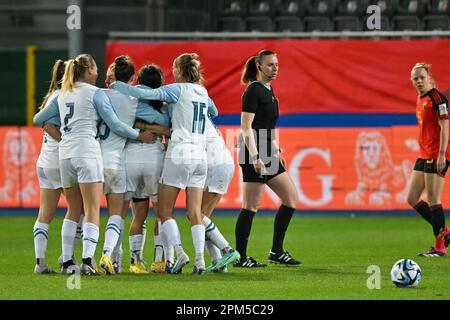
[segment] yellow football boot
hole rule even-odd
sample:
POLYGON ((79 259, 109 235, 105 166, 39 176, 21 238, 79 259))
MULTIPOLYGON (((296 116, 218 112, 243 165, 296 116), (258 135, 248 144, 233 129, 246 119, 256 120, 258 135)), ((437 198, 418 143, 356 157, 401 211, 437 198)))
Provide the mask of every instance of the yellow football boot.
POLYGON ((166 265, 164 261, 160 261, 162 262, 153 262, 151 265, 151 271, 155 273, 165 273, 165 267, 166 265))
POLYGON ((107 256, 103 254, 100 260, 99 266, 104 270, 107 275, 114 275, 115 273, 115 272, 112 260, 107 256))
POLYGON ((131 264, 129 269, 130 273, 137 274, 147 274, 149 273, 147 269, 145 267, 141 262, 138 261, 133 264, 131 264))

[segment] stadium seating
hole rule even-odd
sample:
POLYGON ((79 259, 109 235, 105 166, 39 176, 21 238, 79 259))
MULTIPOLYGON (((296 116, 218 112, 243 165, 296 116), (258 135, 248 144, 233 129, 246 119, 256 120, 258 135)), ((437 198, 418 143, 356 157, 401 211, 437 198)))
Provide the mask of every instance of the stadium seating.
POLYGON ((283 32, 300 32, 304 30, 304 27, 302 21, 296 16, 279 16, 274 19, 274 20, 276 27, 276 31, 283 32))
POLYGON ((243 18, 239 16, 226 16, 222 18, 221 18, 219 22, 221 26, 221 31, 228 32, 245 32, 246 30, 246 24, 243 18))
POLYGON ((427 13, 430 15, 450 15, 450 0, 428 0, 427 5, 426 3, 427 13))
POLYGON ((325 1, 327 0, 312 0, 309 7, 309 15, 314 16, 326 16, 331 17, 334 15, 336 4, 335 0, 325 1))
POLYGON ((336 14, 340 16, 362 16, 367 6, 366 1, 362 0, 345 0, 339 2, 336 8, 336 14))
POLYGON ((318 17, 320 16, 312 16, 310 17, 305 17, 304 21, 305 25, 305 31, 307 32, 328 31, 333 31, 333 25, 328 17, 324 16, 318 17))
POLYGON ((355 16, 337 16, 333 18, 334 28, 335 31, 362 31, 363 27, 359 19, 359 17, 355 16))
POLYGON ((233 16, 245 17, 247 14, 247 3, 244 1, 232 1, 229 3, 222 9, 221 14, 222 17, 229 16, 233 16))
POLYGON ((278 15, 281 16, 290 16, 301 17, 305 16, 308 6, 301 1, 297 0, 288 0, 281 3, 278 9, 278 15))
POLYGON ((450 0, 277 0, 271 1, 257 0, 225 1, 219 15, 219 31, 278 31, 282 32, 341 31, 361 31, 368 30, 366 23, 368 16, 367 7, 373 5, 379 6, 381 15, 381 31, 393 31, 412 30, 416 31, 425 30, 449 30, 450 8, 450 0))
POLYGON ((420 28, 422 28, 420 19, 416 16, 394 16, 392 20, 393 24, 393 29, 397 31, 417 31, 422 29, 420 28))
POLYGON ((257 31, 262 32, 272 32, 275 30, 275 26, 270 17, 266 16, 251 16, 246 19, 247 27, 247 31, 253 32, 257 31))
POLYGON ((399 0, 395 9, 395 13, 398 15, 414 16, 421 17, 423 16, 425 7, 424 5, 424 1, 418 0, 399 0))
POLYGON ((425 16, 423 20, 425 25, 424 29, 428 31, 439 30, 450 30, 450 20, 449 16, 443 15, 438 16, 432 15, 427 15, 429 16, 425 16))

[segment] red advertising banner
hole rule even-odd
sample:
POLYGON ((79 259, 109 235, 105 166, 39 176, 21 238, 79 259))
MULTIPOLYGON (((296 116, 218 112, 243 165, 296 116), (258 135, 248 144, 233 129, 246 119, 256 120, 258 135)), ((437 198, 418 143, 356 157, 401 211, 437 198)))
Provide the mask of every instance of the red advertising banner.
MULTIPOLYGON (((417 128, 412 125, 387 128, 283 128, 278 131, 279 143, 283 150, 283 155, 287 162, 287 171, 295 184, 299 197, 298 209, 315 210, 376 210, 409 209, 406 198, 410 174, 418 153, 417 128)), ((39 207, 39 188, 35 167, 42 141, 42 128, 11 127, 0 127, 0 151, 2 162, 0 168, 0 207, 39 207)), ((228 191, 219 204, 219 208, 240 209, 242 201, 241 169, 237 164, 234 176, 228 191)), ((221 131, 236 162, 236 137, 239 132, 239 127, 220 127, 221 131)), ((274 209, 280 205, 278 197, 267 188, 262 201, 261 208, 274 209)), ((443 207, 450 206, 450 187, 448 183, 443 193, 443 207)), ((181 192, 176 207, 185 208, 184 192, 181 192)))
POLYGON ((272 84, 280 103, 280 113, 388 113, 412 114, 417 94, 410 82, 410 71, 416 62, 426 62, 432 64, 432 71, 439 91, 450 93, 450 73, 448 69, 448 52, 450 52, 450 39, 388 40, 290 40, 218 41, 144 42, 146 43, 116 41, 108 43, 106 53, 106 68, 118 55, 127 54, 133 59, 137 69, 146 64, 154 63, 163 68, 167 85, 173 82, 172 69, 173 60, 180 54, 188 52, 195 52, 199 54, 205 77, 205 84, 211 97, 215 102, 221 114, 238 114, 241 110, 241 97, 245 87, 240 84, 240 77, 245 61, 262 49, 270 49, 277 53, 280 65, 279 76, 272 84))

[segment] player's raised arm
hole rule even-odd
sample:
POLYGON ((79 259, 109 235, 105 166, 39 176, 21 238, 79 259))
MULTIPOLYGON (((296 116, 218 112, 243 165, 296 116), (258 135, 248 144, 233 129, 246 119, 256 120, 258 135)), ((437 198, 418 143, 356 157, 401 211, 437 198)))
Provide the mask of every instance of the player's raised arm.
POLYGON ((112 86, 112 88, 126 95, 132 96, 137 98, 140 100, 156 100, 161 101, 172 104, 177 102, 181 94, 181 86, 176 83, 155 89, 138 87, 127 84, 120 81, 116 81, 112 86))

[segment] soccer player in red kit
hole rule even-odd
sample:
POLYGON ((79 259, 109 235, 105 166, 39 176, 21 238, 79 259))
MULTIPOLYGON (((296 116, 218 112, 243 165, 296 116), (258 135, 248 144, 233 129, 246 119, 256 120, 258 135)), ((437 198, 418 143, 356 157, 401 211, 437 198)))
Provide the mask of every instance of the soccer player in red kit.
POLYGON ((449 125, 448 102, 445 96, 435 88, 434 81, 430 72, 430 65, 423 63, 417 63, 411 70, 411 81, 418 93, 416 108, 416 115, 419 126, 418 140, 420 149, 419 157, 416 161, 412 175, 407 201, 426 221, 432 225, 435 241, 434 247, 423 253, 419 253, 419 256, 431 257, 446 256, 446 248, 450 241, 450 229, 445 226, 445 217, 441 197, 444 187, 444 177, 450 164, 449 131, 449 125), (427 201, 421 200, 421 194, 426 189, 427 201))

